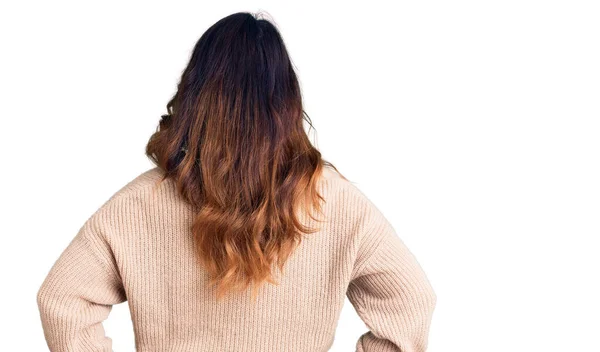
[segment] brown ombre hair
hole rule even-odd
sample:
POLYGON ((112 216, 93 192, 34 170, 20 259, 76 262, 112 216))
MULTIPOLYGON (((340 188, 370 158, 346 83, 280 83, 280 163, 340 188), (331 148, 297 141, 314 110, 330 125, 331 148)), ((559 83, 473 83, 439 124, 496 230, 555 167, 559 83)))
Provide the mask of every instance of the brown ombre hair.
POLYGON ((324 199, 317 189, 317 180, 326 166, 337 169, 321 157, 321 153, 312 145, 304 128, 304 120, 312 128, 310 119, 303 109, 300 86, 280 33, 272 23, 247 12, 239 12, 219 20, 204 33, 194 47, 189 63, 183 72, 175 94, 167 105, 167 114, 162 116, 157 130, 151 137, 146 147, 146 155, 165 172, 164 180, 169 177, 176 181, 178 192, 197 210, 191 229, 195 239, 200 261, 210 276, 210 284, 215 285, 218 299, 231 290, 243 290, 253 284, 253 298, 259 286, 266 282, 277 284, 272 271, 274 263, 283 272, 284 263, 300 242, 303 235, 318 231, 300 222, 299 211, 307 212, 311 218, 320 221, 312 212, 322 213, 321 203, 324 199))

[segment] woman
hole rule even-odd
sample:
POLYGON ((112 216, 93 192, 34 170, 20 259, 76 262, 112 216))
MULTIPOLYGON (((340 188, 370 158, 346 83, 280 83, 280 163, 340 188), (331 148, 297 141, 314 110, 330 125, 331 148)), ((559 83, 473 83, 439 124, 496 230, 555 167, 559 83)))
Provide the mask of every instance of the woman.
POLYGON ((136 351, 327 351, 332 344, 339 316, 346 295, 370 330, 358 339, 357 351, 424 351, 436 297, 421 267, 374 204, 314 149, 303 127, 304 115, 299 84, 282 39, 274 24, 248 13, 237 13, 219 20, 201 36, 158 128, 147 143, 146 154, 156 164, 116 192, 85 223, 51 269, 37 295, 45 337, 51 351, 111 351, 112 340, 104 335, 103 323, 114 304, 128 301, 135 332, 136 351))

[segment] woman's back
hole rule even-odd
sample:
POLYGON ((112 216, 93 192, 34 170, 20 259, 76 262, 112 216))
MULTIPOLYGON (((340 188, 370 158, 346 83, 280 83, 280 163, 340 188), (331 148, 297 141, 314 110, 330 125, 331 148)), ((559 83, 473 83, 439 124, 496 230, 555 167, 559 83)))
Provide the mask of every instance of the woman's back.
POLYGON ((326 168, 319 184, 324 200, 323 210, 326 220, 319 231, 306 236, 285 264, 283 275, 277 275, 279 285, 261 285, 256 301, 251 300, 250 291, 233 293, 217 301, 205 273, 197 262, 193 239, 189 229, 194 213, 177 192, 174 183, 169 179, 159 184, 163 171, 154 167, 128 183, 93 214, 55 264, 39 292, 38 300, 48 343, 52 351, 111 351, 111 340, 105 337, 101 322, 107 317, 111 305, 128 301, 136 337, 136 350, 142 352, 175 351, 327 351, 332 344, 339 316, 346 294, 371 331, 360 338, 357 351, 425 351, 427 335, 436 297, 421 267, 376 207, 353 184, 326 168))
POLYGON ((216 22, 199 39, 158 127, 146 146, 146 154, 156 165, 125 185, 91 216, 55 264, 39 291, 38 302, 48 344, 52 351, 110 351, 111 345, 101 325, 113 304, 129 301, 138 352, 190 351, 326 351, 331 346, 340 311, 347 295, 372 332, 363 335, 356 346, 359 351, 425 351, 435 295, 417 262, 376 207, 313 147, 303 123, 312 124, 304 110, 299 82, 280 33, 272 23, 248 13, 235 13, 216 22))

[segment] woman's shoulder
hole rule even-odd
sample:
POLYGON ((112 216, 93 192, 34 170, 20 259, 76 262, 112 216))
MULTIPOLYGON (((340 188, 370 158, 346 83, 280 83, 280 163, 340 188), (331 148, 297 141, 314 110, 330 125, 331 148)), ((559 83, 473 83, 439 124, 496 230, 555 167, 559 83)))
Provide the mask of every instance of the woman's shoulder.
POLYGON ((320 173, 320 178, 323 183, 327 184, 329 188, 346 187, 352 183, 344 176, 332 167, 325 165, 322 170, 321 175, 320 173))
POLYGON ((353 182, 342 174, 339 173, 334 169, 330 167, 324 167, 321 176, 323 186, 322 190, 330 201, 335 200, 336 203, 349 203, 352 205, 360 206, 362 207, 371 205, 371 201, 361 189, 353 182))
POLYGON ((170 179, 166 179, 163 183, 163 178, 165 174, 163 170, 158 167, 152 167, 140 172, 126 181, 110 195, 97 210, 105 212, 111 211, 115 211, 120 213, 125 212, 129 213, 133 211, 132 207, 136 207, 145 206, 157 196, 157 190, 160 188, 169 190, 173 188, 170 184, 170 179))
POLYGON ((162 169, 156 166, 145 170, 141 172, 127 182, 119 189, 115 193, 112 198, 121 197, 134 197, 151 191, 162 183, 165 173, 162 169))
POLYGON ((323 166, 321 177, 328 180, 335 179, 342 179, 342 176, 335 170, 332 167, 328 166, 323 166))

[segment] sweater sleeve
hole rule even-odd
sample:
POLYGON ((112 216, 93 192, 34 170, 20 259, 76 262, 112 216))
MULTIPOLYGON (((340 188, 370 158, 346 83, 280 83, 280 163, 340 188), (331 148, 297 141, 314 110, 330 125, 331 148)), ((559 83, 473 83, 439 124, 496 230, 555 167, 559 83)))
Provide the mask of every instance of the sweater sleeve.
POLYGON ((414 256, 400 239, 391 225, 376 208, 372 207, 374 220, 365 230, 360 256, 357 260, 347 292, 347 296, 357 312, 370 330, 359 338, 356 347, 356 352, 423 352, 427 349, 429 329, 436 300, 436 295, 425 274, 414 256))
POLYGON ((103 235, 104 228, 99 220, 99 212, 85 222, 77 234, 53 265, 38 291, 37 299, 44 335, 50 351, 55 352, 112 352, 112 340, 106 336, 102 323, 108 316, 113 305, 126 301, 125 293, 109 246, 103 235))

